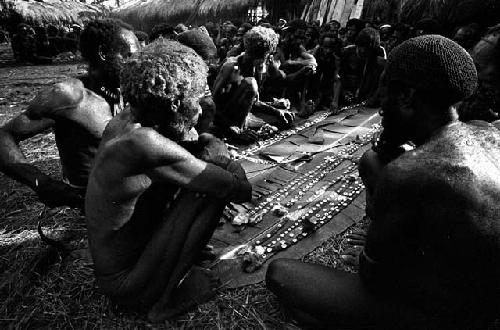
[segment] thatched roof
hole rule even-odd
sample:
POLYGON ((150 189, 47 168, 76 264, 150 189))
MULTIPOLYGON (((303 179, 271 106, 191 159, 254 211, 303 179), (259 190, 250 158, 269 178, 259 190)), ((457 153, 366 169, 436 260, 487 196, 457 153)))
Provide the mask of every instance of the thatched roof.
POLYGON ((323 24, 333 20, 337 20, 344 26, 348 20, 352 18, 359 18, 361 14, 361 9, 363 6, 363 0, 310 0, 306 5, 302 14, 302 18, 310 22, 318 20, 323 24))
POLYGON ((23 22, 27 22, 37 24, 66 22, 67 23, 79 23, 90 17, 100 16, 103 12, 99 7, 91 5, 75 0, 38 0, 34 1, 14 0, 0 0, 0 24, 10 23, 17 20, 23 22))
POLYGON ((371 20, 378 16, 384 21, 394 21, 399 17, 400 21, 412 25, 424 18, 432 18, 440 22, 444 27, 451 28, 456 26, 475 22, 486 25, 492 25, 500 22, 500 1, 496 0, 364 0, 364 17, 371 20))
POLYGON ((227 19, 245 18, 249 8, 258 4, 258 0, 133 0, 112 14, 131 24, 136 28, 145 31, 149 31, 155 24, 166 22, 171 24, 182 23, 203 23, 206 21, 217 21, 227 19))

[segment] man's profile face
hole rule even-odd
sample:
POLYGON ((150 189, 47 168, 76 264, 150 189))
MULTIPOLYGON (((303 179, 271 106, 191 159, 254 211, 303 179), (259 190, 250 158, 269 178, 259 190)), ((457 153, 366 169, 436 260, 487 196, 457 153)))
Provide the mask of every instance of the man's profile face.
POLYGON ((463 47, 466 48, 467 48, 473 45, 468 44, 468 40, 470 39, 470 31, 464 28, 459 28, 455 34, 453 38, 453 40, 463 47))
POLYGON ((380 30, 380 39, 383 41, 387 41, 389 38, 391 34, 390 31, 390 29, 386 28, 380 30))
POLYGON ((347 28, 347 33, 346 35, 348 40, 352 41, 356 38, 357 34, 356 26, 352 25, 347 28))
POLYGON ((323 39, 323 42, 321 48, 323 49, 323 53, 327 56, 333 56, 333 55, 335 52, 336 41, 332 38, 329 38, 327 37, 323 39))
POLYGON ((473 49, 471 55, 474 61, 478 74, 478 80, 480 85, 496 88, 500 87, 500 74, 499 69, 496 64, 499 60, 495 58, 495 48, 500 40, 500 35, 490 35, 481 40, 473 49))
POLYGON ((382 93, 383 97, 382 102, 382 107, 380 114, 382 117, 382 125, 384 129, 384 139, 394 145, 400 145, 410 140, 413 135, 415 121, 414 118, 414 110, 411 103, 409 103, 409 95, 411 91, 404 83, 396 81, 391 81, 383 86, 382 87, 382 93))
POLYGON ((306 31, 302 29, 298 29, 295 33, 292 34, 291 38, 291 42, 294 47, 299 47, 303 45, 305 41, 306 37, 306 31))
POLYGON ((129 30, 122 29, 118 36, 117 44, 122 45, 122 47, 118 47, 113 54, 108 54, 103 64, 106 77, 107 81, 107 84, 113 87, 119 87, 120 82, 119 78, 123 65, 126 60, 140 49, 140 44, 137 38, 133 32, 129 30))
POLYGON ((478 88, 475 94, 468 101, 471 108, 474 112, 481 113, 492 111, 491 118, 488 116, 482 119, 490 121, 492 120, 496 120, 500 114, 500 69, 497 64, 499 61, 496 57, 497 56, 495 49, 499 41, 500 36, 496 35, 489 35, 482 39, 473 49, 471 54, 478 73, 478 88))

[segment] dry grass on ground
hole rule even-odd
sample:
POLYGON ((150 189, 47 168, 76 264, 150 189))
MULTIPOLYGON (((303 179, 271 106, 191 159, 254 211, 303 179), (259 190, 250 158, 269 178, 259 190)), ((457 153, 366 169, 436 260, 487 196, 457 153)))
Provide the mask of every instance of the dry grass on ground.
MULTIPOLYGON (((222 288, 216 299, 200 306, 170 324, 149 324, 143 316, 120 311, 96 290, 92 269, 79 252, 87 246, 84 221, 78 211, 64 208, 43 216, 43 227, 47 236, 68 242, 76 252, 60 261, 56 252, 40 241, 37 232, 37 223, 43 208, 32 191, 0 174, 0 302, 0 328, 73 329, 125 329, 148 328, 209 329, 277 329, 286 327, 276 299, 262 284, 231 290, 222 288)), ((66 72, 75 72, 68 66, 46 66, 48 67, 0 68, 0 121, 0 125, 20 113, 36 92, 66 72)), ((53 135, 49 133, 22 142, 22 147, 28 158, 44 171, 60 178, 60 165, 53 135)), ((309 255, 305 260, 343 268, 338 256, 343 247, 343 237, 333 237, 309 255)))
MULTIPOLYGON (((45 328, 49 329, 70 328, 122 328, 127 329, 157 327, 161 326, 185 329, 277 329, 285 327, 276 299, 260 284, 232 290, 222 290, 215 300, 200 306, 194 311, 187 314, 170 324, 149 324, 142 315, 135 315, 118 310, 96 290, 91 267, 85 260, 73 255, 61 261, 53 251, 40 242, 36 229, 37 220, 43 207, 28 189, 2 176, 0 182, 3 189, 0 201, 0 218, 4 219, 0 225, 0 300, 4 301, 0 309, 0 328, 45 328)), ((71 243, 72 247, 77 250, 86 247, 84 221, 77 211, 69 209, 60 209, 56 214, 46 216, 44 220, 44 229, 48 235, 71 243)), ((343 267, 337 255, 343 250, 342 237, 337 237, 329 240, 306 257, 306 260, 332 266, 343 267)), ((56 160, 38 163, 48 172, 57 175, 59 169, 56 160)), ((44 137, 43 142, 50 142, 51 135, 44 137)))

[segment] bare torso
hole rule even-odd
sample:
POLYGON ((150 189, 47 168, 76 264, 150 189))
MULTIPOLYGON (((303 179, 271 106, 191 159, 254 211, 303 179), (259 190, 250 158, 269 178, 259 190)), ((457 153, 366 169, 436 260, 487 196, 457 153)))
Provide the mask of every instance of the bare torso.
MULTIPOLYGON (((81 81, 76 79, 69 79, 40 92, 30 104, 26 111, 6 124, 0 131, 0 148, 3 155, 0 163, 6 173, 23 182, 27 183, 33 187, 33 178, 29 177, 27 169, 16 171, 16 165, 28 163, 16 143, 52 128, 54 132, 63 170, 63 175, 68 182, 76 186, 85 187, 90 170, 91 164, 97 150, 104 128, 112 117, 108 103, 101 97, 88 89, 86 89, 81 81)), ((40 180, 40 175, 34 175, 40 180)))
POLYGON ((456 312, 462 312, 471 307, 487 308, 478 300, 499 289, 500 268, 497 261, 500 256, 500 150, 500 132, 492 127, 484 127, 455 123, 443 129, 424 145, 403 155, 388 165, 377 185, 374 198, 374 210, 373 221, 369 229, 365 252, 375 263, 361 271, 365 281, 378 290, 389 291, 402 296, 413 304, 430 313, 445 315, 456 312))
POLYGON ((144 128, 132 122, 130 112, 125 111, 114 118, 107 127, 89 181, 86 198, 86 214, 91 252, 94 258, 96 275, 113 274, 128 269, 137 262, 145 247, 150 241, 155 229, 164 219, 164 215, 179 188, 186 188, 193 191, 204 193, 214 198, 223 198, 233 188, 229 187, 233 175, 218 167, 214 169, 220 172, 204 176, 208 167, 215 167, 200 160, 174 142, 166 138, 150 128, 144 128), (226 183, 228 190, 223 188, 226 183))

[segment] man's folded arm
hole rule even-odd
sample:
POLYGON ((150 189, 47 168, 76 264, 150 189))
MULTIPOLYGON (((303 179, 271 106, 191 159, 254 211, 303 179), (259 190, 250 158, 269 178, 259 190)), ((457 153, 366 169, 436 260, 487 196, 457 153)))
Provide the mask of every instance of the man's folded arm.
MULTIPOLYGON (((161 182, 165 182, 178 185, 187 189, 208 195, 212 197, 238 202, 247 201, 251 199, 251 186, 248 182, 245 177, 238 173, 229 171, 221 167, 201 160, 195 157, 182 147, 151 129, 139 129, 134 135, 133 139, 134 149, 140 151, 136 154, 139 163, 146 162, 148 168, 146 173, 152 181, 161 182)), ((227 168, 234 167, 229 159, 227 168)))

